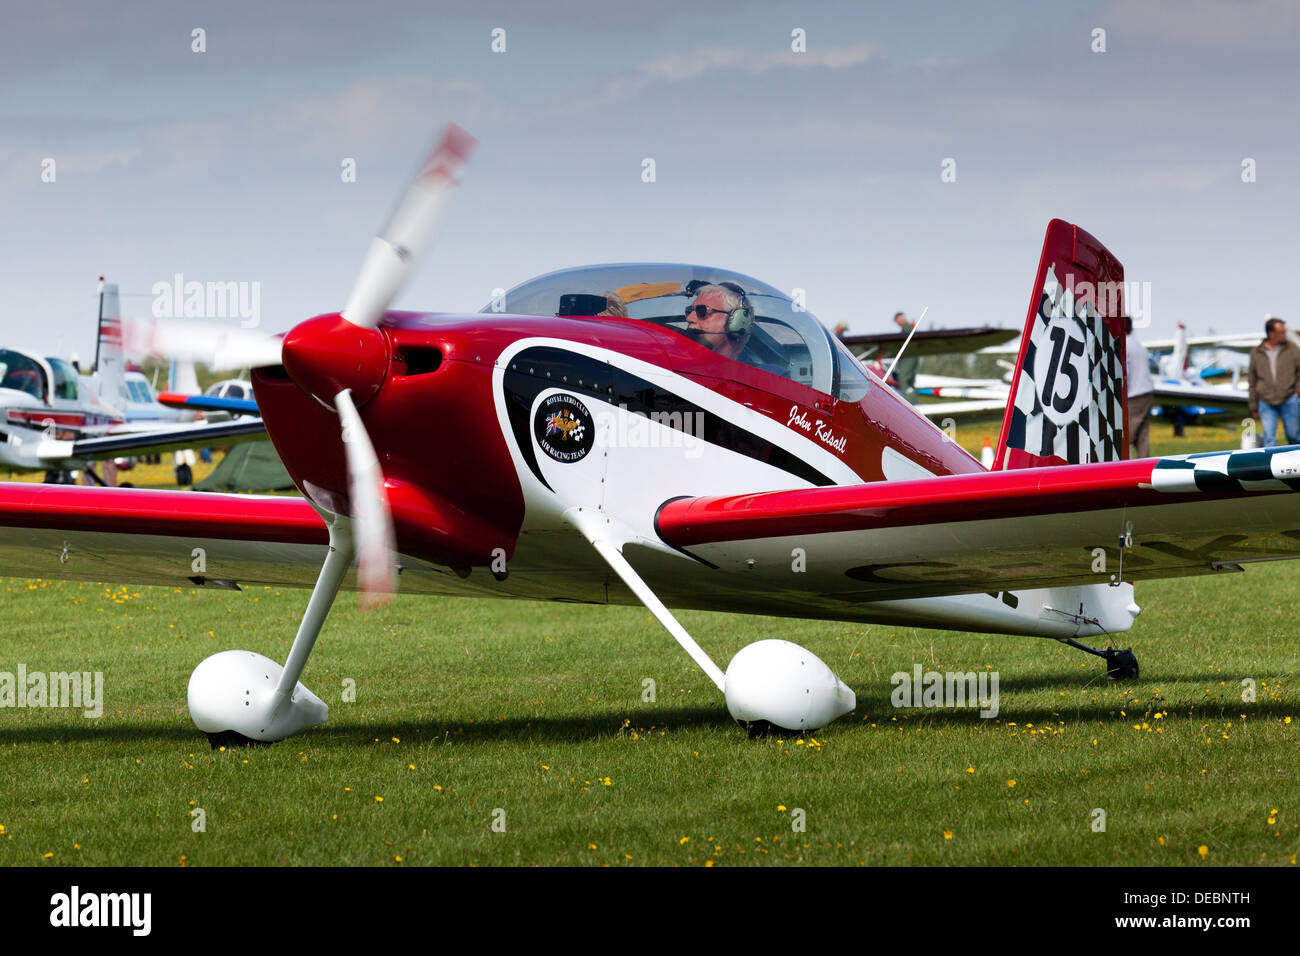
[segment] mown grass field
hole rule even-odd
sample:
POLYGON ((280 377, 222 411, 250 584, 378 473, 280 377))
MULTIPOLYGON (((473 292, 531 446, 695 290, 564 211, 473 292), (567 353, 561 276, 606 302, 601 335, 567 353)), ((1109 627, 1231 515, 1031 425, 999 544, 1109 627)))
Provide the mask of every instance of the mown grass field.
POLYGON ((283 659, 306 601, 306 592, 251 590, 239 593, 11 579, 0 582, 0 671, 103 671, 107 705, 97 721, 68 710, 0 709, 0 857, 2 865, 567 864, 599 865, 874 864, 1294 864, 1300 847, 1300 655, 1295 608, 1300 565, 1255 565, 1245 573, 1151 583, 1137 591, 1145 613, 1123 643, 1137 651, 1144 675, 1137 683, 1110 684, 1099 660, 1046 640, 693 613, 680 617, 721 665, 746 643, 769 637, 789 638, 819 653, 858 694, 859 709, 814 736, 750 740, 728 719, 720 695, 644 610, 404 597, 364 616, 349 594, 336 603, 304 680, 331 705, 331 722, 276 746, 213 751, 189 721, 184 698, 189 672, 207 654, 237 646, 283 659), (918 664, 943 671, 997 670, 1001 713, 986 721, 973 710, 895 709, 890 676, 918 664), (1241 701, 1245 678, 1255 681, 1257 700, 1241 701), (655 681, 656 700, 642 699, 646 678, 655 681))

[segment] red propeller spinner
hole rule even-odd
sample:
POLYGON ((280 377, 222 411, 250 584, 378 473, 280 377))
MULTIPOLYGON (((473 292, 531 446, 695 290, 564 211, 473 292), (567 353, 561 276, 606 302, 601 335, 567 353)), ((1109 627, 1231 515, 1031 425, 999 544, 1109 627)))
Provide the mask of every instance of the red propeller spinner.
POLYGON ((362 406, 376 394, 386 378, 390 352, 386 335, 379 328, 358 326, 337 313, 318 316, 301 322, 287 333, 281 346, 281 361, 290 379, 301 389, 329 408, 334 408, 336 394, 350 389, 355 406, 362 406))

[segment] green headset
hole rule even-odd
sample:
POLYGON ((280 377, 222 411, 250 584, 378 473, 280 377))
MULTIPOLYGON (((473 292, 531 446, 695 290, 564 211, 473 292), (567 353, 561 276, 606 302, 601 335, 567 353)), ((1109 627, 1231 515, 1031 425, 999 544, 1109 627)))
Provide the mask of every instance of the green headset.
POLYGON ((752 329, 754 320, 753 310, 743 289, 735 283, 727 281, 717 284, 739 295, 741 305, 728 315, 725 326, 725 331, 730 339, 740 339, 749 335, 752 329))

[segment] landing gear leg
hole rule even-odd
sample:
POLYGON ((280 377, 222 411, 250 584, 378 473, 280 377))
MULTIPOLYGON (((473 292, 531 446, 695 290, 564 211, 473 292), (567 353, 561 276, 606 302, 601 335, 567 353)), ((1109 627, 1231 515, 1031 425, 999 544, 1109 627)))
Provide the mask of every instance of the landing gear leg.
POLYGON ((718 688, 725 694, 725 674, 695 641, 645 583, 623 556, 617 541, 606 538, 599 517, 590 511, 579 508, 569 515, 571 522, 584 534, 595 549, 629 588, 718 688))
POLYGON ((1061 639, 1061 642, 1075 648, 1105 659, 1108 678, 1112 680, 1136 680, 1139 676, 1139 667, 1137 659, 1131 649, 1120 649, 1110 648, 1099 650, 1085 645, 1073 639, 1061 639))
POLYGON ((578 507, 566 512, 566 518, 578 529, 624 583, 724 694, 729 714, 754 737, 768 727, 796 733, 816 729, 856 708, 856 696, 816 655, 786 640, 768 640, 752 643, 737 653, 724 673, 686 631, 622 554, 623 541, 611 532, 608 519, 593 510, 578 507))
POLYGON ((217 653, 202 661, 191 676, 188 692, 189 711, 197 727, 205 733, 214 747, 236 743, 266 743, 281 740, 328 719, 328 706, 298 681, 344 577, 352 563, 355 552, 349 518, 325 515, 330 524, 330 547, 293 644, 283 667, 274 661, 254 652, 234 650, 217 653))

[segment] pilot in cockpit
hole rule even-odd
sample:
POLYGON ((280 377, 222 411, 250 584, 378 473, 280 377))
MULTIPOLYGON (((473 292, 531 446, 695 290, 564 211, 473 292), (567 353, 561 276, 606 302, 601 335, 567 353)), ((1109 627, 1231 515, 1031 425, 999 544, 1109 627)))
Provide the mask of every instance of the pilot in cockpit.
POLYGON ((742 289, 733 283, 701 285, 694 290, 694 301, 686 308, 687 334, 701 344, 727 358, 745 361, 744 353, 753 328, 754 312, 742 289))

